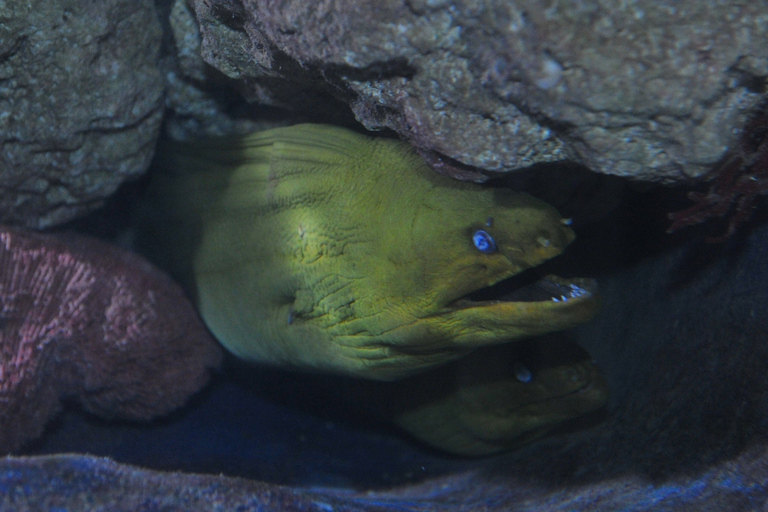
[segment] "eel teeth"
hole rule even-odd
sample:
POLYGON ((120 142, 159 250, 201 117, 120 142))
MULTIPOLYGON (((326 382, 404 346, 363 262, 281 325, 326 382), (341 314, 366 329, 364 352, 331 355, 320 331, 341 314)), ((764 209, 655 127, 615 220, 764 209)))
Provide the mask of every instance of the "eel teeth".
POLYGON ((575 284, 572 283, 568 285, 569 291, 565 294, 561 294, 560 298, 553 296, 551 300, 554 302, 566 302, 570 298, 580 298, 584 297, 587 298, 593 296, 592 292, 575 284))
POLYGON ((580 280, 581 286, 574 283, 557 282, 559 279, 553 276, 549 276, 535 283, 537 286, 551 295, 551 302, 566 302, 570 299, 577 298, 589 298, 594 296, 594 290, 596 286, 593 280, 580 280))
POLYGON ((575 279, 574 281, 562 279, 554 275, 550 275, 521 285, 517 284, 514 277, 506 282, 502 282, 487 288, 478 290, 454 302, 453 307, 470 307, 482 302, 489 305, 501 302, 567 302, 572 299, 587 299, 595 296, 597 287, 595 282, 590 279, 575 279), (512 290, 508 289, 511 284, 512 290))

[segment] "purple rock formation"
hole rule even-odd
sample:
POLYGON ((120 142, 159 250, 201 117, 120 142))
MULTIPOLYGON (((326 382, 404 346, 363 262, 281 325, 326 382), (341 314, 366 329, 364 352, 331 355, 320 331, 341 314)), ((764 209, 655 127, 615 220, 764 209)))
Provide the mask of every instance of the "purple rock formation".
POLYGON ((25 442, 38 436, 65 399, 76 398, 87 410, 103 416, 145 420, 167 413, 180 406, 208 381, 211 370, 220 364, 222 353, 177 284, 139 256, 98 241, 82 237, 43 235, 5 228, 0 231, 0 453, 15 451, 25 442))

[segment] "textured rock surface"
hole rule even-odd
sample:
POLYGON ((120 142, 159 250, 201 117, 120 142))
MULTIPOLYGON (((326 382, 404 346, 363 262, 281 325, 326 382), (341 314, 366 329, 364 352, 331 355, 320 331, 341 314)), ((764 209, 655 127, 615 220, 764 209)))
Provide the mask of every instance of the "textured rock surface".
POLYGON ((131 511, 245 511, 294 511, 321 512, 386 511, 388 507, 371 507, 319 492, 303 491, 240 479, 217 476, 162 473, 117 464, 109 460, 86 456, 64 455, 44 458, 0 458, 0 491, 0 509, 21 512, 47 510, 131 511))
POLYGON ((145 170, 151 157, 162 115, 163 77, 158 67, 161 31, 152 0, 108 0, 101 2, 66 0, 54 2, 32 0, 0 3, 0 172, 0 222, 21 224, 30 227, 46 227, 64 222, 93 209, 127 178, 136 176, 145 170))
MULTIPOLYGON (((202 57, 202 39, 195 13, 187 0, 174 0, 169 6, 167 30, 170 36, 164 53, 168 69, 166 129, 171 136, 182 141, 236 133, 241 134, 298 123, 316 121, 359 127, 347 105, 322 92, 322 80, 308 81, 300 72, 291 77, 296 81, 287 81, 276 78, 265 78, 258 83, 251 81, 244 83, 230 78, 204 61, 202 57)), ((241 50, 242 42, 231 41, 232 45, 222 49, 229 53, 241 50)))
POLYGON ((208 381, 210 371, 221 362, 222 353, 177 284, 137 255, 85 237, 44 235, 3 228, 0 232, 0 454, 16 450, 24 443, 38 436, 65 399, 75 398, 86 410, 103 416, 145 420, 167 413, 181 405, 208 381))
POLYGON ((553 490, 523 478, 490 478, 482 473, 470 472, 388 492, 354 493, 329 489, 296 489, 260 482, 222 476, 159 472, 116 463, 110 460, 90 456, 66 455, 0 459, 0 508, 20 512, 46 510, 96 510, 123 511, 148 510, 189 511, 230 510, 279 512, 284 510, 358 512, 464 510, 541 512, 642 511, 650 510, 718 512, 763 510, 768 502, 768 470, 765 462, 768 452, 748 454, 696 478, 682 476, 663 483, 656 483, 634 475, 604 481, 590 485, 553 490))
POLYGON ((279 78, 328 90, 350 103, 359 120, 370 128, 391 127, 419 147, 486 170, 505 171, 541 162, 574 159, 597 171, 649 180, 676 180, 700 174, 721 157, 745 119, 745 113, 764 96, 768 64, 768 13, 761 2, 735 4, 717 0, 598 2, 439 0, 339 0, 333 1, 275 0, 258 2, 194 0, 194 5, 202 30, 203 58, 228 76, 237 79, 252 98, 267 103, 285 103, 286 86, 279 78))
POLYGON ((203 61, 200 52, 200 34, 195 16, 186 0, 176 0, 171 4, 167 19, 168 23, 166 28, 170 36, 170 42, 165 51, 167 55, 167 91, 166 104, 169 109, 167 128, 171 136, 177 139, 194 139, 209 136, 218 136, 230 133, 247 133, 263 129, 255 112, 241 112, 239 116, 234 116, 229 106, 239 95, 228 81, 203 61))

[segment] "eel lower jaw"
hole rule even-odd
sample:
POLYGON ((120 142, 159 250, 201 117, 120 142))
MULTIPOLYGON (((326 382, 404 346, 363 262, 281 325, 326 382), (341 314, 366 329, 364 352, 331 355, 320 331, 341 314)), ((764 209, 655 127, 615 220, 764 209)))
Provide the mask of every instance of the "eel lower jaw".
POLYGON ((477 290, 452 302, 447 308, 454 310, 473 308, 505 303, 540 303, 555 306, 563 306, 579 302, 595 300, 597 296, 597 284, 595 280, 586 278, 565 279, 554 275, 549 275, 534 281, 518 284, 518 278, 514 277, 483 289, 477 290))

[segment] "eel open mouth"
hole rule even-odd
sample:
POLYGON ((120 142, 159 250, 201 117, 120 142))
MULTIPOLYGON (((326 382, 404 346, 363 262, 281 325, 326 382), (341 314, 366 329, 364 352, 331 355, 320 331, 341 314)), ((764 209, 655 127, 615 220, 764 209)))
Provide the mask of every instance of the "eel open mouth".
POLYGON ((545 302, 566 303, 575 299, 587 299, 594 298, 597 293, 597 284, 595 280, 586 278, 578 278, 566 279, 553 275, 542 276, 540 272, 531 269, 504 280, 491 286, 479 289, 454 301, 451 306, 457 309, 477 306, 481 303, 486 305, 504 302, 545 302))

